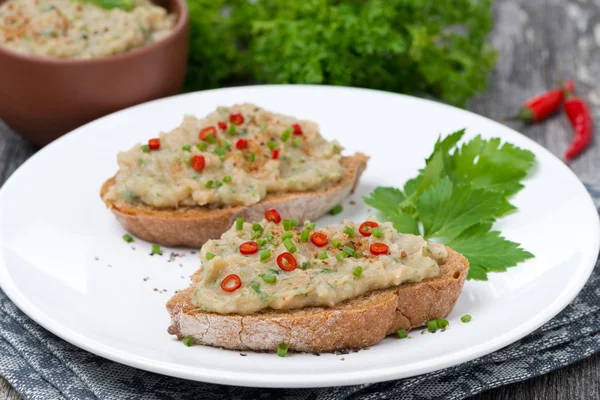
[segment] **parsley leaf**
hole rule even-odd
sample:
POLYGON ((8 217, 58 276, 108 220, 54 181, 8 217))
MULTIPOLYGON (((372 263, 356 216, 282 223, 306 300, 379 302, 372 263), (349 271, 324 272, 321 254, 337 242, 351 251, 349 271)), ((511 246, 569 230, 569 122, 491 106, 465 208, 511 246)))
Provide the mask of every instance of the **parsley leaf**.
POLYGON ((470 279, 483 280, 487 280, 487 272, 503 272, 509 267, 513 267, 518 263, 535 256, 521 248, 519 244, 504 239, 498 231, 491 231, 482 233, 462 235, 448 242, 447 245, 458 252, 462 254, 469 260, 470 266, 468 275, 470 279))
POLYGON ((485 140, 480 135, 461 145, 458 144, 466 131, 460 130, 436 141, 433 153, 425 160, 426 164, 416 177, 407 181, 402 190, 388 187, 378 187, 365 199, 366 203, 379 210, 388 221, 392 222, 395 229, 402 233, 422 234, 428 240, 435 239, 448 245, 467 257, 471 263, 468 279, 487 280, 487 272, 500 272, 534 256, 516 244, 504 239, 498 231, 490 231, 495 219, 517 210, 509 201, 510 197, 523 188, 522 181, 535 164, 535 157, 530 151, 521 149, 509 143, 502 144, 499 138, 485 140))

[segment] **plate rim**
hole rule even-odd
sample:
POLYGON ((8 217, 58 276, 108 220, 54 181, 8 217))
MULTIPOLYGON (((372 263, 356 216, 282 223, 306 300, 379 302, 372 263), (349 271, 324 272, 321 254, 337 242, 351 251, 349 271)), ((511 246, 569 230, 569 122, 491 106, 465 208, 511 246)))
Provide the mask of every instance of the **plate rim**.
MULTIPOLYGON (((579 293, 587 282, 595 266, 600 245, 600 218, 593 200, 583 183, 571 169, 563 165, 568 174, 585 194, 587 202, 581 207, 591 207, 594 211, 595 219, 594 242, 598 244, 582 261, 588 268, 580 268, 577 280, 572 280, 570 285, 562 289, 561 294, 540 313, 518 328, 509 330, 496 337, 492 341, 469 347, 460 350, 460 356, 454 351, 436 359, 434 366, 428 359, 412 364, 413 368, 407 372, 402 372, 401 366, 380 368, 367 371, 333 372, 321 375, 281 375, 270 373, 235 372, 198 366, 188 367, 135 355, 88 338, 48 318, 24 296, 9 276, 4 262, 4 258, 0 257, 0 286, 11 301, 25 314, 45 329, 66 341, 84 350, 113 361, 136 368, 169 376, 211 383, 252 387, 279 388, 310 388, 371 383, 406 378, 440 370, 467 362, 498 350, 519 340, 537 329, 564 309, 579 293)), ((392 97, 400 96, 409 101, 432 103, 437 107, 449 108, 454 112, 464 112, 477 119, 482 119, 520 136, 536 153, 540 152, 552 157, 556 161, 561 162, 559 158, 530 138, 509 127, 473 112, 435 101, 402 94, 370 89, 338 86, 304 85, 254 85, 213 89, 181 94, 151 101, 120 110, 88 123, 64 135, 40 150, 28 159, 13 172, 0 189, 0 200, 18 178, 20 171, 41 154, 50 151, 65 140, 92 125, 116 115, 152 104, 171 101, 176 98, 191 97, 206 93, 231 91, 272 89, 281 90, 300 88, 327 91, 364 91, 392 97)), ((4 251, 0 247, 0 255, 4 251)))

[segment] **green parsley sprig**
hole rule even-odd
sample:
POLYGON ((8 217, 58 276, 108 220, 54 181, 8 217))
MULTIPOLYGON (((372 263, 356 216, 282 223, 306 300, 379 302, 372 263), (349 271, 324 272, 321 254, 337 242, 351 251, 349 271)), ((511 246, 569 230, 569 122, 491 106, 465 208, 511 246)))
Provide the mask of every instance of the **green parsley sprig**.
POLYGON ((134 5, 133 0, 78 0, 79 2, 84 3, 91 3, 96 5, 104 9, 122 9, 128 11, 132 10, 134 5))
POLYGON ((458 145, 465 132, 461 129, 436 142, 433 153, 427 158, 425 166, 416 177, 407 181, 402 189, 387 187, 376 187, 364 201, 381 212, 384 218, 392 222, 399 232, 421 234, 428 240, 437 239, 465 256, 470 261, 469 279, 487 280, 487 272, 501 272, 533 256, 518 244, 504 239, 500 232, 491 230, 493 223, 500 217, 512 212, 516 209, 509 201, 511 197, 523 188, 522 181, 535 164, 535 157, 530 151, 519 148, 509 143, 501 144, 500 138, 483 139, 480 135, 462 145, 458 145))

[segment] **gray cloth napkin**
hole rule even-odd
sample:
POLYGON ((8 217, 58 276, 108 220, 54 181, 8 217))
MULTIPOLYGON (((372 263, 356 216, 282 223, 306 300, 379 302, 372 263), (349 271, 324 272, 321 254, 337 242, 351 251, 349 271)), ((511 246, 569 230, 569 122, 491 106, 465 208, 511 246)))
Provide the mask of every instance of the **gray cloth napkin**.
MULTIPOLYGON (((489 389, 541 375, 585 358, 600 350, 600 260, 583 290, 569 306, 553 319, 525 338, 501 350, 465 364, 417 377, 375 384, 321 389, 259 389, 214 385, 163 376, 139 370, 110 361, 82 350, 62 340, 39 326, 25 315, 0 291, 0 374, 8 380, 25 399, 146 399, 270 399, 284 397, 291 400, 319 399, 325 400, 397 398, 408 399, 462 399, 489 389)), ((600 186, 587 186, 600 209, 600 186)))

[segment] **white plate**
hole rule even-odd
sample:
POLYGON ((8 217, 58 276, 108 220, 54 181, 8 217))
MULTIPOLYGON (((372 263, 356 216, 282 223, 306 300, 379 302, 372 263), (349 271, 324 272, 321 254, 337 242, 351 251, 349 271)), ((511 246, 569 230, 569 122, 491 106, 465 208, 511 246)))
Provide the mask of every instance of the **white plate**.
POLYGON ((257 86, 209 91, 173 97, 130 108, 91 123, 54 142, 32 157, 9 179, 0 192, 0 282, 3 290, 25 313, 53 333, 82 348, 115 361, 162 374, 203 381, 235 385, 277 387, 311 387, 356 384, 407 377, 459 364, 506 346, 538 328, 565 307, 581 289, 591 272, 599 250, 600 237, 598 216, 589 195, 573 173, 545 149, 507 127, 465 111, 421 99, 375 91, 344 88, 301 86, 257 86), (519 242, 538 257, 504 273, 491 274, 488 282, 469 281, 449 318, 450 328, 443 333, 423 334, 415 330, 410 341, 388 338, 368 350, 346 355, 292 355, 284 359, 272 354, 240 353, 201 346, 188 348, 166 333, 169 320, 164 304, 175 290, 188 286, 188 276, 199 267, 199 260, 187 250, 185 256, 168 263, 170 250, 163 257, 149 257, 150 244, 137 239, 133 247, 120 239, 124 232, 97 195, 102 182, 116 171, 116 153, 178 125, 185 113, 203 116, 217 106, 249 101, 271 110, 319 122, 327 138, 339 138, 349 153, 361 150, 373 157, 355 195, 356 205, 346 204, 342 216, 321 218, 320 224, 334 222, 342 217, 360 220, 368 216, 368 209, 360 199, 378 185, 399 186, 422 166, 438 135, 466 127, 468 136, 499 137, 535 152, 539 166, 514 201, 520 211, 496 224, 509 239, 519 242), (469 313, 474 317, 470 324, 460 324, 460 316, 469 313))

